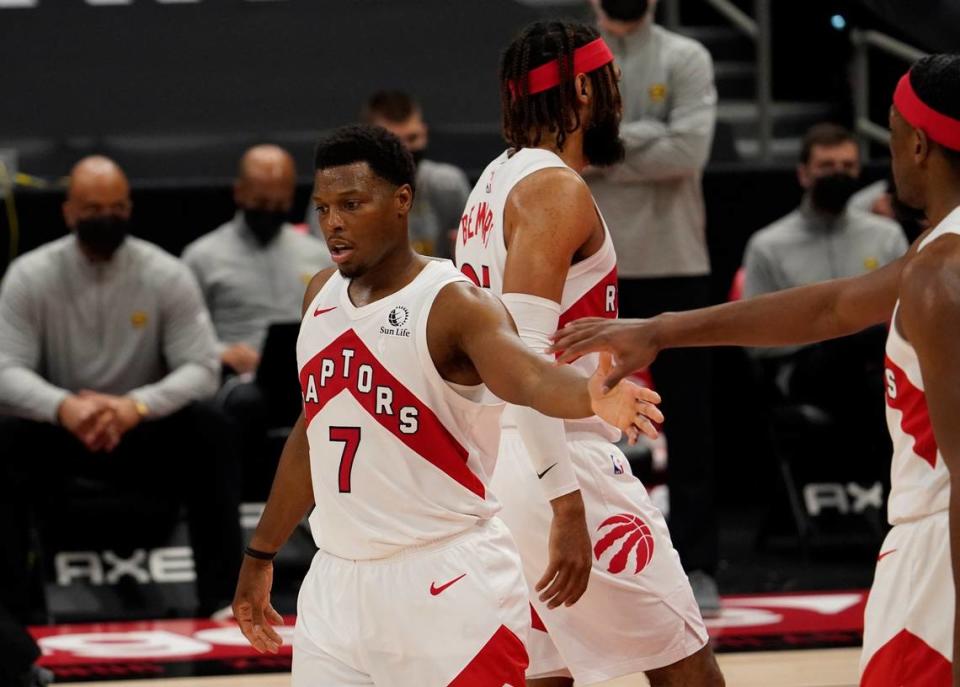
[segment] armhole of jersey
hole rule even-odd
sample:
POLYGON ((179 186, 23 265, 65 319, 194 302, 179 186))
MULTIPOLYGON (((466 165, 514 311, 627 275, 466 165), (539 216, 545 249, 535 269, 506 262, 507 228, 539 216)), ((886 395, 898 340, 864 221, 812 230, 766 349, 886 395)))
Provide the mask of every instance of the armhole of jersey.
POLYGON ((437 369, 429 351, 427 328, 433 305, 441 290, 450 284, 460 282, 473 284, 468 278, 461 274, 456 274, 443 279, 431 287, 423 305, 416 332, 416 349, 425 375, 441 392, 451 404, 461 409, 474 412, 485 407, 494 407, 502 405, 502 401, 496 399, 490 391, 482 383, 484 401, 473 401, 461 395, 442 376, 437 369))
POLYGON ((334 287, 332 285, 333 283, 343 279, 338 270, 335 270, 320 289, 310 302, 303 314, 301 319, 316 308, 321 299, 325 298, 334 287))

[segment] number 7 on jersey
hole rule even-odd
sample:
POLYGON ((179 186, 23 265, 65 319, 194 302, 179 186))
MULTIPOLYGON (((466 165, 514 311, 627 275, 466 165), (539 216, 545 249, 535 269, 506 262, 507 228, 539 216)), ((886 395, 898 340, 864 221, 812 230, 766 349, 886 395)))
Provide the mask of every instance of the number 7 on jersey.
POLYGON ((344 444, 339 467, 339 493, 351 493, 351 475, 354 462, 357 453, 361 435, 361 427, 329 427, 329 441, 344 444))

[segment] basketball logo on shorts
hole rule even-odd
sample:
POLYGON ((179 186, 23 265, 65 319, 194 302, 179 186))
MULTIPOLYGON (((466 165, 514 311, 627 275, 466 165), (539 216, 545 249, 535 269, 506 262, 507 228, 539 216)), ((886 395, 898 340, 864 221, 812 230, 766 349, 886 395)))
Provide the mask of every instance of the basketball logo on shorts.
POLYGON ((391 325, 395 327, 402 327, 408 318, 409 313, 406 307, 402 306, 397 306, 388 314, 388 320, 391 325))
POLYGON ((598 562, 607 557, 607 570, 615 575, 626 569, 633 553, 634 560, 633 573, 638 574, 648 565, 654 555, 654 538, 648 525, 635 515, 625 514, 618 514, 607 519, 597 528, 598 532, 605 531, 604 536, 597 541, 593 551, 598 562))

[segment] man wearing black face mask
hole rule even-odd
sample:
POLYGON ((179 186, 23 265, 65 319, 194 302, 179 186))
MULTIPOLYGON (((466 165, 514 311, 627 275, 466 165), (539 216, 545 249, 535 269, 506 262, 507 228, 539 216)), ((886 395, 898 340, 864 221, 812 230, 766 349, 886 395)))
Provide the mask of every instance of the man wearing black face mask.
POLYGON ((292 157, 282 148, 272 145, 258 145, 247 151, 241 160, 233 191, 238 213, 231 220, 187 246, 181 256, 197 277, 215 327, 224 366, 237 375, 256 371, 267 328, 273 322, 298 321, 303 288, 316 271, 332 264, 323 241, 296 231, 288 222, 296 188, 296 173, 292 157))
POLYGON ((21 256, 11 264, 0 286, 0 441, 0 542, 0 603, 22 622, 43 621, 43 613, 30 606, 29 526, 33 515, 47 522, 70 515, 60 500, 78 478, 92 479, 122 489, 186 503, 196 565, 201 611, 209 614, 225 606, 231 597, 230 580, 239 567, 238 472, 225 443, 225 421, 198 402, 214 394, 220 378, 213 329, 192 273, 180 261, 151 244, 126 234, 132 208, 129 185, 123 171, 111 160, 97 155, 80 161, 72 171, 63 213, 71 234, 21 256))
MULTIPOLYGON (((710 265, 705 232, 706 223, 701 179, 710 151, 716 116, 716 93, 711 56, 701 43, 666 30, 654 23, 655 0, 592 0, 601 32, 613 51, 622 70, 623 121, 619 129, 627 150, 624 163, 586 175, 598 205, 609 224, 618 255, 622 317, 650 317, 660 313, 702 307, 710 302, 710 265)), ((709 350, 674 350, 656 360, 650 372, 664 399, 666 422, 664 429, 670 448, 670 525, 676 546, 704 615, 719 614, 720 599, 713 579, 719 559, 714 500, 714 459, 711 399, 712 356, 709 350)))
MULTIPOLYGON (((860 170, 859 148, 852 134, 840 125, 825 123, 813 126, 805 137, 796 174, 805 194, 798 209, 752 236, 745 251, 744 298, 833 279, 860 276, 900 258, 909 247, 901 227, 895 221, 853 207, 849 201, 857 189, 860 170)), ((863 457, 866 464, 875 456, 879 465, 889 448, 884 422, 882 362, 886 328, 876 327, 847 338, 800 347, 749 349, 789 401, 817 405, 848 431, 843 434, 855 438, 856 446, 850 448, 850 454, 863 457)))
MULTIPOLYGON (((805 193, 800 208, 751 236, 744 255, 745 275, 744 298, 834 278, 857 276, 895 260, 906 251, 907 242, 900 228, 891 220, 846 206, 859 185, 860 163, 858 146, 851 133, 839 125, 826 123, 813 126, 805 137, 797 170, 798 180, 805 193)), ((781 355, 790 351, 766 348, 766 355, 781 355)))
MULTIPOLYGON (((362 123, 383 127, 398 137, 410 151, 416 164, 416 184, 417 192, 409 218, 411 240, 416 251, 421 254, 442 257, 452 257, 452 244, 470 188, 466 175, 456 166, 426 158, 429 147, 429 130, 418 102, 408 93, 401 91, 379 91, 369 97, 360 114, 362 123)), ((311 208, 307 219, 319 235, 319 222, 311 208)))
POLYGON ((216 330, 221 361, 226 373, 225 382, 217 396, 217 403, 233 421, 242 440, 247 484, 268 484, 273 465, 263 465, 264 445, 270 423, 284 424, 283 410, 274 412, 253 376, 258 367, 267 332, 271 324, 299 321, 303 288, 315 272, 332 264, 325 242, 296 230, 287 221, 293 204, 296 187, 296 174, 293 159, 287 151, 275 145, 258 145, 248 150, 241 159, 233 190, 237 212, 231 220, 187 246, 183 253, 183 259, 197 278, 216 330))

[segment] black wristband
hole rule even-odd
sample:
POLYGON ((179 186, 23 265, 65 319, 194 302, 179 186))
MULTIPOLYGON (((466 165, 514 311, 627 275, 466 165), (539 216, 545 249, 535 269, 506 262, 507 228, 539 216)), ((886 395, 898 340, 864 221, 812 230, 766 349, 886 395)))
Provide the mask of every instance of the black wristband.
POLYGON ((244 548, 244 554, 252 558, 265 561, 271 561, 276 557, 276 552, 270 553, 257 550, 248 546, 244 548))

